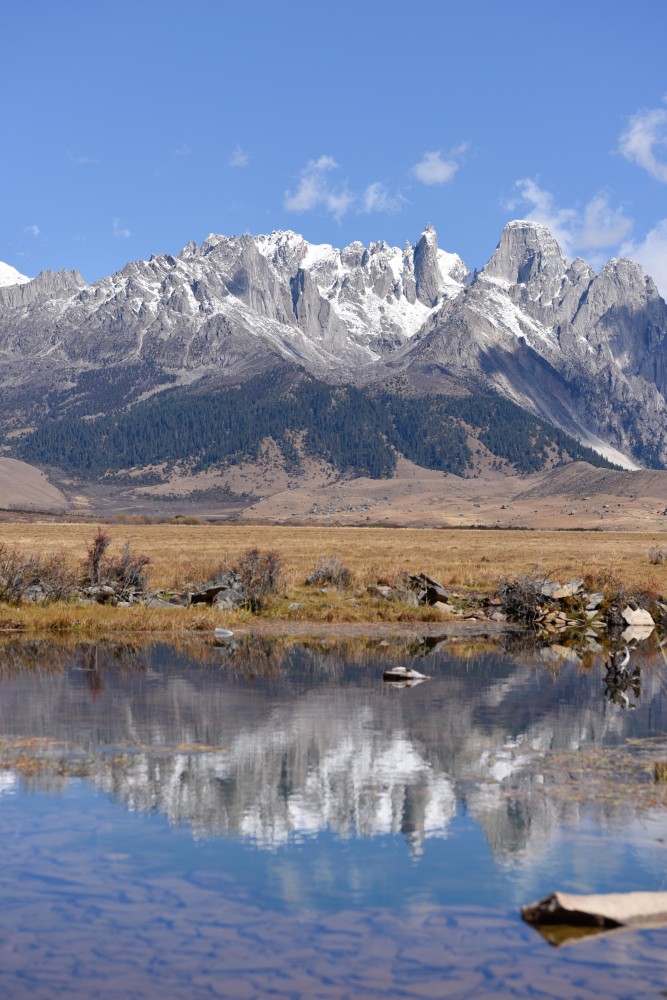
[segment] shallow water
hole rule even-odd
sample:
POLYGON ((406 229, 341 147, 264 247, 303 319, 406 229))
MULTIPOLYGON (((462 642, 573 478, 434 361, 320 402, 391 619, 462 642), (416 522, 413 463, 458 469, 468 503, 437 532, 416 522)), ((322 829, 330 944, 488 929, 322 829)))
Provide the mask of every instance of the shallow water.
POLYGON ((555 951, 519 919, 519 906, 551 891, 598 892, 666 888, 667 814, 663 805, 592 785, 572 770, 591 753, 667 732, 667 707, 660 659, 642 664, 641 691, 631 693, 633 711, 606 698, 602 663, 563 663, 549 670, 531 653, 430 640, 294 645, 257 640, 223 649, 86 645, 57 647, 35 641, 0 645, 1 836, 0 995, 4 997, 439 997, 654 997, 667 987, 667 930, 614 934, 555 951), (400 662, 432 676, 414 689, 396 689, 382 682, 382 667, 400 662))

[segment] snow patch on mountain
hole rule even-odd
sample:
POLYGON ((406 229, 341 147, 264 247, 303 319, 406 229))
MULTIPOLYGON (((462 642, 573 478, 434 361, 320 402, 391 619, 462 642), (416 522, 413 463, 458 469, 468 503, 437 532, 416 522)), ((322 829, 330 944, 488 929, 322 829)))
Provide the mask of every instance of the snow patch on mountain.
POLYGON ((30 282, 32 279, 22 274, 12 266, 0 261, 0 287, 8 287, 14 285, 20 285, 30 282))

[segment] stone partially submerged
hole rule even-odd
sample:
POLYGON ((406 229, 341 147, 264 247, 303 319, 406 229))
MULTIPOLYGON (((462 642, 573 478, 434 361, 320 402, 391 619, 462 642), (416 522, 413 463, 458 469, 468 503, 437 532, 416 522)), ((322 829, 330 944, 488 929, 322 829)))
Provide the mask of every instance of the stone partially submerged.
POLYGON ((406 684, 407 681, 412 685, 431 678, 423 674, 413 668, 409 668, 402 666, 398 666, 386 669, 383 674, 383 680, 386 682, 406 684))
POLYGON ((557 946, 575 941, 588 936, 622 928, 635 929, 667 925, 667 892, 636 892, 583 895, 555 892, 540 900, 520 908, 523 920, 536 927, 551 944, 557 946))

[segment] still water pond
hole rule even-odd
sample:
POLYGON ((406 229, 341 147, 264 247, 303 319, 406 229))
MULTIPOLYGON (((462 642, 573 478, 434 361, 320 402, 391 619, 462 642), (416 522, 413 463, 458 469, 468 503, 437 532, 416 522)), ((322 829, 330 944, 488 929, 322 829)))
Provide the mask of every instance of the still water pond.
POLYGON ((556 889, 582 893, 667 888, 667 799, 652 785, 647 763, 667 747, 645 741, 667 733, 665 665, 658 653, 642 663, 641 689, 629 691, 632 708, 605 695, 603 662, 542 664, 533 653, 433 640, 292 644, 254 640, 224 649, 88 645, 54 646, 35 642, 0 644, 0 899, 0 997, 45 998, 363 997, 657 997, 667 991, 667 930, 618 933, 555 950, 519 919, 519 907, 556 889), (399 663, 414 666, 432 679, 408 690, 382 684, 383 667, 399 663), (621 780, 608 780, 610 756, 621 780))

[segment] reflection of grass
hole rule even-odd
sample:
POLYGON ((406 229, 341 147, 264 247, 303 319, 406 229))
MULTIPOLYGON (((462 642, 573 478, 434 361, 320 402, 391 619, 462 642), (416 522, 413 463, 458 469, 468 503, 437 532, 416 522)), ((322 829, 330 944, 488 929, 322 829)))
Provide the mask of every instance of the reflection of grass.
POLYGON ((580 749, 573 753, 546 756, 542 769, 545 795, 600 806, 629 805, 640 810, 667 806, 667 783, 655 780, 656 755, 664 753, 667 757, 667 735, 637 739, 627 739, 621 746, 610 748, 580 749))
MULTIPOLYGON (((169 637, 169 648, 172 654, 186 657, 191 663, 241 673, 277 675, 290 669, 294 655, 302 651, 309 658, 312 670, 323 670, 330 675, 346 664, 365 665, 372 669, 386 664, 403 663, 405 658, 426 657, 435 646, 441 647, 443 639, 420 636, 417 629, 417 635, 367 636, 336 635, 289 636, 263 636, 252 633, 236 637, 229 645, 218 647, 207 637, 169 637)), ((164 640, 147 633, 126 639, 119 636, 102 638, 67 634, 54 637, 0 636, 0 678, 32 671, 62 672, 69 668, 81 669, 89 679, 102 678, 108 670, 123 674, 149 671, 155 649, 164 657, 164 640)), ((467 661, 498 649, 498 641, 462 635, 446 639, 447 656, 467 661)), ((0 737, 0 750, 5 743, 0 737)), ((25 746, 39 745, 33 741, 25 746)))
POLYGON ((654 761, 654 780, 659 783, 667 784, 667 761, 654 761))

